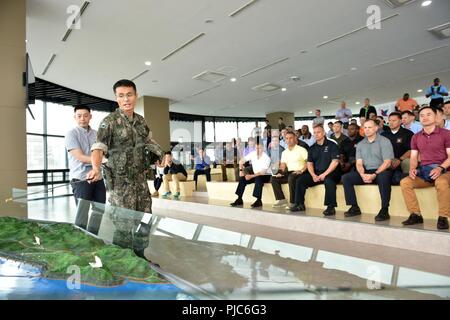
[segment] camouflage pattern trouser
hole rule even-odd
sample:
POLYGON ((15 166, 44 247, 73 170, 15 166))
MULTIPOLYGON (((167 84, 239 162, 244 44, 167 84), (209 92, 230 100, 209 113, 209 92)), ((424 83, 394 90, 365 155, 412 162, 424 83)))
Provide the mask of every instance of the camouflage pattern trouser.
POLYGON ((126 248, 130 248, 142 252, 148 246, 149 238, 150 225, 143 225, 139 226, 144 213, 151 213, 151 209, 152 201, 145 176, 144 179, 116 179, 114 182, 114 189, 110 191, 109 201, 112 207, 110 214, 111 219, 116 228, 113 238, 113 244, 126 248))

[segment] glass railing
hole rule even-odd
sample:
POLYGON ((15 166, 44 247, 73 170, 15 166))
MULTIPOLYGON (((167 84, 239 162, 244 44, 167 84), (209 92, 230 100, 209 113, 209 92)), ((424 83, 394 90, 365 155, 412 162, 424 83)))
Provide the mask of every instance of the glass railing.
MULTIPOLYGON (((369 251, 356 244, 341 251, 331 251, 326 242, 340 240, 310 235, 306 244, 300 240, 288 242, 255 233, 245 232, 212 224, 199 223, 190 218, 171 218, 157 212, 151 214, 80 200, 75 213, 71 214, 74 225, 35 221, 30 230, 19 224, 27 220, 0 221, 0 230, 13 226, 19 230, 8 235, 0 233, 0 277, 9 281, 0 283, 0 298, 26 298, 39 296, 68 299, 235 299, 450 299, 450 257, 426 255, 394 249, 382 254, 384 249, 366 245, 369 251), (52 293, 39 291, 38 281, 59 281, 52 293), (56 268, 53 273, 41 273, 31 266, 49 266, 56 268), (82 280, 78 289, 68 289, 68 283, 73 286, 74 277, 82 280), (18 263, 28 263, 18 275, 15 270, 18 263), (75 277, 77 268, 81 269, 81 278, 75 277), (25 284, 25 279, 40 279, 25 284), (71 260, 71 254, 82 258, 71 260)), ((23 201, 24 193, 16 190, 13 196, 15 202, 23 201)))

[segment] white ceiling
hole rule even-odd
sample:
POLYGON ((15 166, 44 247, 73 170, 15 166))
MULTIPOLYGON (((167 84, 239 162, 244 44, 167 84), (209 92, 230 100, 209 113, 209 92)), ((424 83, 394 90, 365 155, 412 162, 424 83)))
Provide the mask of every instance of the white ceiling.
POLYGON ((70 15, 65 11, 71 4, 82 5, 83 0, 28 0, 27 17, 27 47, 36 76, 79 91, 113 100, 112 86, 117 79, 132 78, 148 69, 147 73, 136 80, 139 94, 171 98, 170 111, 208 115, 239 116, 264 116, 267 112, 280 111, 294 112, 296 116, 307 116, 309 111, 320 107, 324 114, 334 114, 340 100, 344 98, 355 113, 360 108, 354 103, 370 96, 372 104, 381 104, 398 99, 405 91, 417 97, 417 90, 429 86, 434 77, 440 77, 444 85, 450 86, 450 39, 439 40, 426 30, 450 21, 450 0, 434 0, 429 7, 421 7, 421 0, 393 10, 382 0, 260 0, 233 18, 228 15, 250 0, 92 0, 81 19, 81 29, 73 31, 66 42, 60 41, 67 30, 66 21, 70 15), (334 42, 318 47, 319 44, 364 26, 369 16, 366 12, 368 5, 378 5, 381 9, 382 18, 397 15, 381 23, 381 30, 364 29, 334 42), (225 66, 235 67, 226 80, 216 83, 209 83, 191 78, 206 70, 216 71, 225 66), (271 93, 255 92, 251 88, 267 82, 286 87, 288 91, 271 93), (206 34, 163 62, 163 57, 200 33, 206 34), (416 55, 413 62, 406 58, 376 67, 375 65, 438 47, 442 48, 416 55), (290 59, 242 78, 245 73, 284 58, 290 59), (56 58, 46 74, 42 73, 52 54, 57 54, 56 58), (301 76, 301 82, 288 81, 290 76, 301 76), (217 87, 198 95, 191 95, 216 86, 217 87), (153 62, 149 68, 143 64, 146 60, 153 62), (229 82, 230 77, 237 77, 237 82, 229 82), (205 19, 212 19, 213 23, 205 23, 205 19), (329 95, 328 102, 322 98, 329 95))

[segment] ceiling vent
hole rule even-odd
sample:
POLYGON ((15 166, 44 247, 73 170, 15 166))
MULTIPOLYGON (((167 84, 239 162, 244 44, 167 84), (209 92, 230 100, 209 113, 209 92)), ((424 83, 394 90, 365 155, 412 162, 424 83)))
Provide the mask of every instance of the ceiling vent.
POLYGON ((232 66, 224 66, 217 69, 218 72, 222 72, 227 74, 231 74, 231 73, 236 71, 239 68, 232 66))
POLYGON ((52 54, 52 55, 49 60, 47 64, 42 73, 42 75, 45 75, 49 69, 50 67, 53 63, 56 57, 56 54, 52 54))
POLYGON ((205 33, 201 33, 186 42, 179 47, 175 49, 169 53, 161 59, 163 61, 167 60, 167 59, 180 51, 193 43, 205 35, 205 33))
POLYGON ((141 77, 149 71, 150 70, 146 70, 142 72, 137 75, 131 79, 131 81, 135 81, 137 79, 141 77))
POLYGON ((210 71, 207 70, 193 77, 192 79, 196 80, 200 80, 212 83, 215 83, 223 80, 228 77, 227 76, 226 74, 210 71))
POLYGON ((429 33, 430 32, 440 39, 444 39, 450 37, 450 22, 447 22, 447 23, 428 29, 429 33))
POLYGON ((71 33, 73 29, 72 29, 75 24, 76 24, 83 14, 89 5, 90 3, 89 1, 85 1, 80 9, 79 15, 77 15, 73 21, 71 26, 67 31, 63 37, 62 40, 63 42, 67 41, 67 40, 71 33))
POLYGON ((386 4, 392 8, 396 8, 412 3, 416 1, 417 0, 385 0, 386 4))
POLYGON ((281 89, 282 88, 278 85, 270 83, 265 83, 260 85, 259 85, 252 88, 252 90, 256 91, 269 92, 270 92, 281 89))
POLYGON ((257 0, 251 0, 251 1, 247 3, 233 12, 229 14, 229 17, 234 17, 236 16, 243 11, 249 7, 257 2, 257 0))

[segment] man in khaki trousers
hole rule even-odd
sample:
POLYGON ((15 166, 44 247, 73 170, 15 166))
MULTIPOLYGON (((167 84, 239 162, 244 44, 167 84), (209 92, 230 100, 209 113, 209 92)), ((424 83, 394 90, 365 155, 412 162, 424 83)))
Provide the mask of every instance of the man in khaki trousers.
POLYGON ((449 229, 448 218, 450 215, 450 172, 448 169, 450 166, 450 131, 443 128, 439 128, 436 124, 436 110, 428 106, 421 108, 419 113, 420 119, 423 129, 414 135, 411 142, 411 156, 409 176, 401 180, 400 184, 405 202, 410 215, 403 225, 411 225, 423 223, 421 211, 414 189, 434 186, 436 188, 439 212, 439 216, 437 226, 438 229, 449 229), (421 161, 420 166, 418 163, 419 156, 421 161))
POLYGON ((176 185, 176 191, 173 196, 177 200, 180 196, 180 181, 187 181, 187 173, 185 169, 182 164, 177 164, 173 162, 172 156, 171 152, 165 152, 165 165, 163 179, 163 183, 164 191, 163 198, 167 198, 171 195, 170 186, 170 181, 174 181, 176 185))

